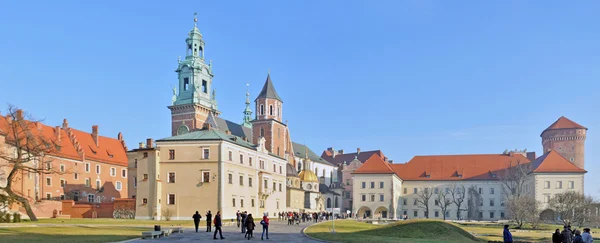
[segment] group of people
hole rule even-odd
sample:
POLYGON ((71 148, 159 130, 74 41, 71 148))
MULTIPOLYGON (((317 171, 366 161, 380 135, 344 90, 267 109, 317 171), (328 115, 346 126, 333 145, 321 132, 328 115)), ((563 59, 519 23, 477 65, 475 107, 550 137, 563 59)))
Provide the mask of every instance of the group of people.
POLYGON ((291 212, 283 212, 277 213, 277 215, 279 220, 286 220, 288 221, 288 225, 299 225, 300 223, 314 221, 315 223, 320 222, 324 220, 328 220, 333 219, 334 215, 330 212, 315 212, 311 213, 303 212, 302 213, 298 212, 293 212, 289 211, 291 212))
MULTIPOLYGON (((244 239, 245 238, 249 240, 253 238, 253 232, 256 226, 252 214, 248 214, 246 211, 242 212, 238 211, 236 214, 237 227, 241 227, 241 233, 245 233, 244 239)), ((215 230, 213 235, 213 239, 217 239, 217 233, 219 233, 220 239, 225 239, 222 234, 222 220, 220 211, 217 212, 213 220, 211 211, 209 210, 205 215, 207 228, 206 232, 212 232, 212 226, 214 223, 215 230)), ((268 232, 269 221, 268 214, 264 212, 264 216, 260 222, 263 228, 263 231, 261 236, 261 240, 263 240, 266 233, 266 239, 269 239, 268 232)), ((192 216, 194 223, 195 227, 195 231, 198 232, 199 224, 202 217, 197 210, 196 213, 192 216)))
MULTIPOLYGON (((558 229, 553 233, 552 238, 552 243, 593 243, 593 238, 589 228, 584 228, 582 234, 580 230, 574 229, 576 230, 571 230, 571 225, 566 225, 568 226, 564 226, 564 230, 562 232, 558 229)), ((503 239, 505 243, 512 243, 513 241, 512 235, 509 229, 509 225, 504 225, 503 239)))
POLYGON ((583 233, 579 230, 576 229, 572 230, 570 224, 564 227, 562 232, 558 229, 553 233, 552 238, 552 243, 593 243, 593 238, 589 228, 584 228, 583 233))

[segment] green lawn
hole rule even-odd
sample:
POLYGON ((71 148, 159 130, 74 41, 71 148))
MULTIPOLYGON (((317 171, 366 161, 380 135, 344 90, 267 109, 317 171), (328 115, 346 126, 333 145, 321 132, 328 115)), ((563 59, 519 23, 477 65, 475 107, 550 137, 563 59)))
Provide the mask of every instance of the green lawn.
POLYGON ((120 241, 138 237, 140 236, 142 231, 146 231, 147 229, 136 227, 88 227, 84 226, 48 227, 33 227, 20 227, 0 228, 0 242, 33 242, 56 243, 83 242, 109 242, 120 241))
POLYGON ((351 220, 336 220, 335 226, 336 233, 330 233, 332 228, 332 222, 328 221, 308 227, 305 232, 310 236, 319 239, 337 242, 346 242, 350 243, 355 242, 368 242, 389 243, 393 242, 404 243, 412 242, 421 243, 459 243, 480 242, 479 240, 455 225, 443 221, 429 220, 409 220, 383 226, 370 224, 351 220))

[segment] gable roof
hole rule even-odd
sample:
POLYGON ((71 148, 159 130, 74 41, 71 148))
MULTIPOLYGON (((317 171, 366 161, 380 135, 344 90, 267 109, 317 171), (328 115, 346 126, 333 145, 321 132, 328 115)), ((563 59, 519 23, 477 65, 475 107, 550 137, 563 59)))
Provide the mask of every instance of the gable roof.
POLYGON ((380 157, 376 154, 373 154, 372 156, 363 163, 361 167, 360 167, 352 173, 355 174, 394 174, 395 172, 392 168, 390 164, 391 163, 386 162, 380 157))
POLYGON ((206 129, 202 130, 197 130, 184 134, 165 138, 157 140, 157 142, 180 141, 199 141, 203 140, 212 141, 218 140, 222 141, 226 141, 245 147, 252 149, 255 149, 255 145, 252 143, 232 134, 228 134, 223 131, 215 129, 206 129))
POLYGON ((337 166, 341 165, 345 162, 349 163, 356 158, 363 163, 373 155, 376 154, 380 157, 383 158, 385 157, 381 150, 366 151, 358 153, 337 154, 334 158, 333 154, 330 151, 326 150, 322 153, 321 158, 322 158, 337 166))
MULTIPOLYGON (((28 126, 27 131, 38 137, 42 140, 53 143, 54 147, 47 152, 59 158, 64 158, 82 161, 89 160, 111 164, 127 166, 128 162, 125 143, 120 134, 118 139, 111 138, 102 136, 98 136, 98 144, 95 143, 91 133, 89 133, 68 127, 62 128, 58 126, 54 127, 42 124, 41 122, 35 122, 24 120, 28 126)), ((4 116, 0 116, 0 133, 8 133, 13 129, 9 127, 11 123, 4 116)), ((11 134, 6 134, 8 144, 13 138, 11 134)))
POLYGON ((255 100, 255 101, 259 99, 260 98, 268 98, 275 99, 283 103, 283 102, 275 90, 275 89, 270 77, 270 74, 268 74, 266 81, 261 91, 255 100))
POLYGON ((550 173, 554 172, 561 173, 586 173, 587 171, 578 167, 566 159, 557 152, 553 150, 541 156, 534 161, 534 168, 533 173, 550 173))
POLYGON ((232 133, 231 134, 239 137, 244 138, 244 137, 250 139, 252 138, 252 129, 228 120, 218 117, 213 117, 214 121, 217 125, 217 129, 222 131, 224 132, 228 130, 232 133))
POLYGON ((292 143, 293 150, 294 152, 294 156, 301 158, 305 158, 306 154, 305 153, 308 149, 308 158, 313 162, 319 163, 327 165, 333 165, 333 164, 317 155, 309 148, 305 145, 299 143, 293 142, 292 143))
POLYGON ((552 124, 542 132, 542 133, 548 130, 563 129, 586 129, 587 131, 587 128, 563 116, 562 116, 558 119, 552 124))

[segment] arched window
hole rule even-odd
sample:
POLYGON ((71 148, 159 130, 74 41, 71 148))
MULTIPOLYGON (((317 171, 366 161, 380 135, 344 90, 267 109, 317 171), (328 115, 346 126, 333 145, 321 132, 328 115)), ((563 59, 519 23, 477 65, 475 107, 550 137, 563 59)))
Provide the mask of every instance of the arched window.
POLYGON ((269 108, 270 110, 269 112, 272 117, 273 113, 273 107, 271 104, 269 108))
POLYGON ((336 196, 334 199, 334 208, 338 208, 339 207, 338 204, 338 199, 336 196))
POLYGON ((260 131, 260 136, 263 137, 264 137, 264 130, 261 126, 260 131))
POLYGON ((264 115, 264 105, 260 105, 260 115, 264 115))
POLYGON ((327 208, 331 208, 331 198, 327 198, 327 208))
POLYGON ((302 170, 302 162, 299 162, 297 166, 297 170, 300 171, 302 170))

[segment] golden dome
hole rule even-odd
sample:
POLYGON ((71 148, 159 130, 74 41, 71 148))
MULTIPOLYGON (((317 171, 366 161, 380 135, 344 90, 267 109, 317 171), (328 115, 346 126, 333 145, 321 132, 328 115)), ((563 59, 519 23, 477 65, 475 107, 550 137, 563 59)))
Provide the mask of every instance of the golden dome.
POLYGON ((315 173, 309 170, 302 170, 298 175, 301 181, 310 182, 318 182, 318 178, 315 173))

